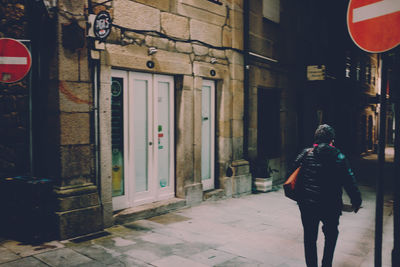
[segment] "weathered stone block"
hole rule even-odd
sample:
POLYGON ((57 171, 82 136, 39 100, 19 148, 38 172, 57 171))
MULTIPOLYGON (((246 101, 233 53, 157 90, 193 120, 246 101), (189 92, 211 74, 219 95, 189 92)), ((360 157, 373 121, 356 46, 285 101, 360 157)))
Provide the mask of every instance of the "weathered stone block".
POLYGON ((243 31, 241 30, 236 29, 232 29, 232 47, 235 48, 243 50, 243 31))
POLYGON ((250 165, 248 161, 243 159, 239 159, 232 162, 231 166, 233 171, 233 176, 237 176, 249 174, 250 170, 250 165))
POLYGON ((211 48, 210 55, 212 57, 214 57, 218 59, 224 59, 226 58, 225 51, 226 50, 212 49, 211 48))
POLYGON ((220 121, 226 120, 230 120, 232 119, 233 111, 233 106, 232 95, 229 90, 229 88, 225 89, 220 92, 219 91, 220 95, 218 95, 218 104, 219 116, 218 120, 222 120, 220 121))
POLYGON ((99 200, 97 191, 93 193, 64 197, 58 199, 58 206, 56 209, 57 211, 62 212, 66 211, 79 209, 94 206, 99 205, 99 200))
POLYGON ((134 69, 148 70, 152 72, 159 72, 175 74, 185 74, 192 75, 192 66, 190 60, 190 56, 187 54, 178 53, 160 50, 155 54, 148 56, 146 47, 141 47, 133 45, 122 46, 110 44, 107 44, 107 65, 118 67, 122 67, 134 69), (153 60, 156 66, 152 69, 148 69, 145 63, 149 60, 153 60))
POLYGON ((209 48, 205 46, 194 44, 193 45, 193 51, 196 56, 203 56, 208 55, 209 51, 209 48))
POLYGON ((168 35, 175 37, 184 39, 188 39, 189 37, 189 22, 188 18, 180 16, 175 15, 170 13, 163 12, 162 14, 161 12, 161 27, 164 32, 168 35))
POLYGON ((186 90, 193 90, 193 84, 194 80, 193 76, 185 75, 183 77, 183 89, 186 90))
POLYGON ((233 4, 233 9, 238 10, 243 9, 243 1, 246 1, 244 0, 231 0, 232 6, 233 4))
POLYGON ((232 179, 233 197, 239 197, 243 195, 246 195, 251 193, 252 183, 252 179, 250 174, 245 175, 233 176, 232 179))
MULTIPOLYGON (((80 176, 87 176, 91 174, 93 169, 93 159, 94 161, 92 150, 89 145, 82 145, 78 146, 63 146, 60 148, 61 160, 61 178, 75 177, 80 176)), ((63 183, 68 184, 74 184, 75 182, 71 180, 63 180, 63 183)), ((82 178, 76 182, 81 182, 82 178)))
POLYGON ((169 9, 169 3, 170 1, 148 0, 134 0, 137 2, 151 6, 164 11, 168 11, 169 9))
POLYGON ((218 159, 223 162, 227 162, 227 161, 231 160, 232 156, 232 140, 231 138, 223 137, 218 137, 218 159))
POLYGON ((175 46, 177 51, 183 53, 191 53, 193 52, 192 45, 190 43, 176 42, 176 46, 175 46))
POLYGON ((92 207, 84 208, 71 211, 61 212, 56 212, 56 223, 58 227, 59 231, 59 238, 62 240, 87 234, 97 232, 103 230, 101 211, 100 206, 94 206, 92 207))
POLYGON ((88 144, 90 141, 90 118, 89 113, 61 113, 60 116, 61 140, 61 145, 82 144, 88 144))
POLYGON ((244 87, 243 81, 233 80, 231 82, 231 88, 233 96, 233 119, 241 120, 243 119, 244 111, 244 90, 243 85, 244 87))
POLYGON ((177 107, 177 122, 178 126, 177 133, 176 155, 177 159, 177 164, 176 168, 177 172, 177 190, 181 189, 180 194, 184 195, 184 186, 193 184, 193 115, 193 91, 182 90, 178 96, 177 107))
MULTIPOLYGON (((169 40, 164 38, 152 37, 152 42, 151 46, 153 46, 163 50, 168 50, 169 46, 169 40)), ((146 43, 147 45, 147 42, 146 43)))
POLYGON ((233 192, 232 191, 233 187, 232 186, 232 177, 228 177, 222 176, 220 179, 220 186, 222 190, 223 188, 226 197, 232 197, 233 192))
POLYGON ((203 82, 203 78, 198 76, 195 76, 194 79, 194 87, 196 90, 200 90, 200 91, 202 90, 203 82))
POLYGON ((239 10, 230 9, 230 16, 231 26, 236 29, 242 30, 243 28, 243 12, 239 10))
POLYGON ((143 30, 151 30, 160 31, 160 10, 143 4, 137 3, 133 1, 127 0, 119 0, 114 2, 114 19, 113 23, 124 27, 143 30))
POLYGON ((228 138, 232 137, 232 129, 231 120, 226 120, 228 121, 218 121, 217 131, 217 135, 220 137, 223 137, 228 138))
POLYGON ((217 46, 221 46, 222 43, 221 38, 221 34, 222 28, 208 23, 203 22, 198 20, 194 19, 190 20, 190 35, 191 39, 194 39, 202 41, 209 44, 217 46))
POLYGON ((236 80, 243 81, 244 79, 244 69, 243 65, 235 64, 230 64, 229 67, 230 71, 231 79, 236 80))
POLYGON ((232 136, 235 137, 243 137, 243 120, 241 119, 233 119, 232 122, 232 136))
POLYGON ((59 71, 58 76, 59 74, 59 80, 76 81, 78 81, 79 77, 79 71, 78 56, 77 52, 74 52, 60 48, 58 65, 59 71))
POLYGON ((106 228, 113 226, 114 222, 113 217, 113 210, 112 201, 108 202, 105 202, 104 199, 102 204, 103 210, 103 226, 106 228))
POLYGON ((88 112, 91 110, 92 102, 92 89, 90 83, 82 82, 66 82, 60 81, 60 111, 67 112, 88 112))
POLYGON ((222 38, 222 46, 228 47, 232 47, 232 30, 226 26, 223 27, 222 38))
POLYGON ((159 51, 153 55, 153 61, 155 62, 155 66, 154 71, 166 73, 192 75, 192 66, 189 55, 180 53, 164 51, 159 51))
MULTIPOLYGON (((207 22, 220 27, 224 24, 226 19, 225 14, 220 15, 215 13, 209 12, 208 10, 210 9, 205 9, 199 8, 189 5, 182 3, 181 3, 177 5, 177 10, 178 14, 195 19, 201 21, 207 22)), ((202 2, 208 4, 207 1, 197 1, 197 4, 202 2)), ((212 4, 216 7, 218 5, 212 4)), ((225 9, 224 12, 226 12, 225 9)))
POLYGON ((242 65, 244 64, 244 58, 242 54, 235 51, 230 50, 226 50, 226 54, 228 58, 229 63, 233 64, 242 65))
POLYGON ((234 137, 232 138, 233 154, 233 159, 236 160, 243 158, 243 137, 234 137))
POLYGON ((228 78, 227 76, 228 70, 228 66, 220 64, 211 64, 211 63, 195 61, 193 64, 193 73, 197 76, 201 76, 205 78, 212 79, 221 79, 228 78), (212 76, 210 72, 212 70, 216 71, 214 76, 212 76))
POLYGON ((194 184, 185 186, 186 204, 189 206, 195 205, 201 203, 203 199, 203 185, 200 183, 196 183, 194 184))

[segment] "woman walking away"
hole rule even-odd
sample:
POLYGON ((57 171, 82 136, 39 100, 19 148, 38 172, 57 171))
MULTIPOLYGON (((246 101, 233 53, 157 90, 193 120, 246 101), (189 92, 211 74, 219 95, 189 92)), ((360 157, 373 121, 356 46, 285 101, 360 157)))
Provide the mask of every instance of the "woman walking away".
POLYGON ((342 199, 342 188, 345 189, 350 198, 353 209, 356 214, 359 209, 362 201, 360 192, 356 184, 355 177, 344 154, 340 152, 337 148, 333 146, 335 135, 334 129, 326 123, 318 127, 314 136, 314 143, 313 147, 304 149, 297 157, 294 164, 294 170, 301 165, 300 177, 296 186, 298 197, 298 205, 300 210, 304 233, 304 242, 305 258, 307 267, 318 267, 317 247, 316 245, 318 233, 319 223, 322 222, 322 228, 325 238, 322 267, 331 267, 338 234, 338 230, 339 220, 343 206, 342 199))

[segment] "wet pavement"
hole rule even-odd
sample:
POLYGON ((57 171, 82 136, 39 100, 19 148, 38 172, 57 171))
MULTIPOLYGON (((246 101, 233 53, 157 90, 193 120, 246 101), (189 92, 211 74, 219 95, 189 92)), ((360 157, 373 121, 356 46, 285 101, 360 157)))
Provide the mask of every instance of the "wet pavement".
MULTIPOLYGON (((273 192, 254 194, 238 198, 205 202, 199 205, 152 218, 114 226, 105 230, 95 238, 90 237, 64 241, 55 241, 35 246, 26 245, 10 240, 0 240, 0 266, 113 266, 188 266, 192 267, 203 266, 269 266, 290 267, 305 266, 302 239, 302 228, 298 209, 296 203, 285 197, 281 188, 277 187, 273 192)), ((363 206, 358 213, 344 212, 339 227, 340 232, 333 267, 365 267, 374 266, 375 190, 368 182, 370 178, 359 181, 363 199, 363 206)), ((382 254, 383 266, 391 266, 391 252, 393 245, 393 204, 391 194, 385 194, 383 250, 382 254)), ((323 245, 323 235, 321 229, 318 243, 320 259, 323 245)), ((345 203, 349 203, 348 196, 344 196, 345 203)))

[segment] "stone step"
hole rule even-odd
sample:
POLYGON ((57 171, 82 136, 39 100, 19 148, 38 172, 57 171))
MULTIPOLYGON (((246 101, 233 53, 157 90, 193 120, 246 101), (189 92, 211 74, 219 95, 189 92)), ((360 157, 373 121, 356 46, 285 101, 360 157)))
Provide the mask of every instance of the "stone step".
POLYGON ((115 224, 122 224, 142 219, 146 219, 152 217, 160 215, 176 210, 186 207, 186 200, 178 198, 171 199, 145 204, 135 207, 130 208, 123 210, 117 212, 113 215, 115 224))
POLYGON ((223 199, 225 198, 225 194, 223 189, 214 189, 216 190, 212 190, 204 192, 203 197, 203 199, 204 201, 211 200, 213 201, 223 199))

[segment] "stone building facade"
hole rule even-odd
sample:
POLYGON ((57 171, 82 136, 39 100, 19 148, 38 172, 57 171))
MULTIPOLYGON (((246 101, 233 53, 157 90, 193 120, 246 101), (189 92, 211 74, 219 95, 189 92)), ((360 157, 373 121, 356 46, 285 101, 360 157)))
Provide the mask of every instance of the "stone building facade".
POLYGON ((63 239, 98 231, 119 221, 141 218, 180 207, 196 204, 206 199, 233 197, 251 193, 251 177, 248 163, 243 156, 243 68, 243 2, 238 0, 226 1, 189 0, 147 1, 116 0, 101 4, 60 0, 58 4, 57 43, 55 59, 52 66, 47 121, 53 122, 48 133, 51 150, 47 153, 51 168, 48 173, 58 181, 55 191, 58 204, 56 214, 60 238, 63 239), (86 28, 85 14, 87 6, 94 15, 102 11, 110 12, 113 22, 112 32, 104 43, 87 37, 80 43, 81 30, 86 28))
MULTIPOLYGON (((296 140, 295 87, 290 78, 293 66, 289 47, 282 48, 291 41, 288 1, 198 0, 180 0, 44 1, 3 0, 14 5, 31 3, 29 21, 36 21, 27 31, 33 44, 34 61, 39 63, 32 68, 32 108, 30 125, 34 128, 26 145, 31 156, 23 164, 32 166, 24 172, 20 167, 1 175, 27 175, 49 178, 55 185, 50 197, 55 207, 53 225, 60 240, 97 232, 116 223, 148 217, 185 206, 195 205, 209 199, 238 197, 252 192, 253 178, 251 172, 264 168, 272 171, 274 183, 279 183, 286 175, 286 161, 294 154, 296 140), (112 17, 111 34, 104 40, 95 39, 92 31, 93 17, 105 11, 112 17), (278 23, 266 18, 262 11, 266 6, 281 17, 278 23), (32 19, 33 14, 41 14, 32 19)), ((9 93, 11 89, 4 89, 0 93, 3 121, 19 112, 15 108, 25 106, 20 110, 25 112, 30 106, 16 104, 28 97, 21 88, 15 96, 9 93)), ((29 126, 15 125, 15 129, 21 130, 29 126)), ((11 127, 8 131, 1 130, 2 137, 12 131, 11 127)), ((17 86, 24 87, 24 81, 17 86)), ((1 32, 7 37, 11 34, 1 32)))
POLYGON ((291 1, 247 0, 245 21, 249 25, 245 35, 245 41, 247 53, 246 64, 248 68, 246 83, 248 110, 246 116, 248 128, 248 139, 245 148, 249 159, 252 164, 252 174, 260 188, 282 183, 287 173, 287 168, 297 151, 297 120, 296 91, 299 87, 295 70, 295 56, 293 52, 296 45, 294 18, 296 17, 291 1))

